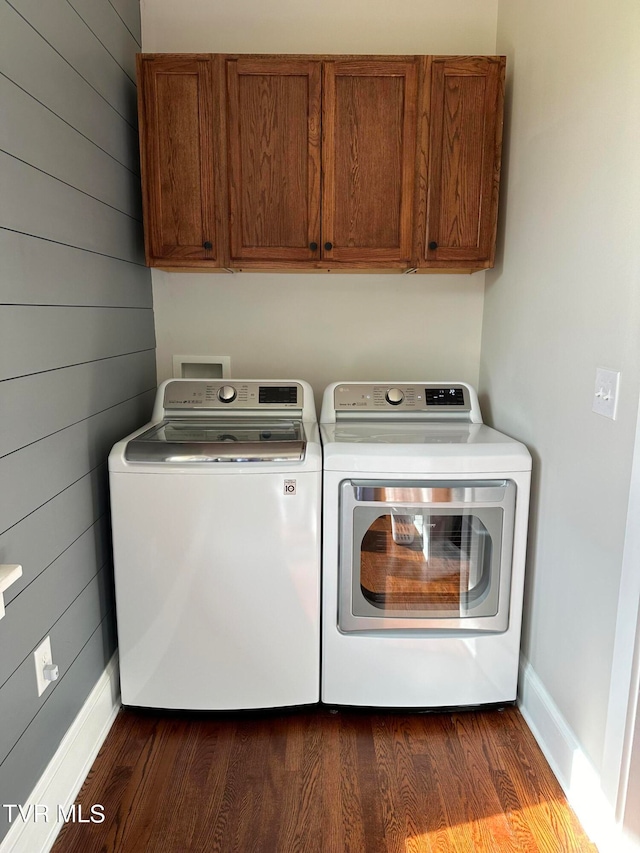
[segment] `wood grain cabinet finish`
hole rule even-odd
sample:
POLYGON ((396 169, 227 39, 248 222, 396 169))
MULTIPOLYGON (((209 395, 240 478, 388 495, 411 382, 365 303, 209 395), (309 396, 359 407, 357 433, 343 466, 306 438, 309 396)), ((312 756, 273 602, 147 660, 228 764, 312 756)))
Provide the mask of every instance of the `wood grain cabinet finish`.
POLYGON ((323 78, 322 191, 322 258, 335 262, 370 267, 389 267, 407 268, 411 264, 412 249, 413 196, 416 140, 417 64, 414 58, 375 61, 352 59, 325 61, 323 78))
POLYGON ((222 208, 222 184, 220 170, 222 158, 219 91, 221 62, 210 55, 137 55, 139 111, 146 261, 148 265, 169 268, 183 268, 191 266, 218 267, 224 264, 224 234, 221 228, 222 208))
POLYGON ((167 269, 306 270, 386 270, 430 272, 472 272, 494 265, 501 150, 505 57, 167 55, 148 54, 138 56, 141 151, 147 264, 167 269))
POLYGON ((231 265, 246 269, 291 268, 389 267, 407 268, 412 258, 412 227, 416 129, 417 67, 416 59, 371 61, 354 58, 335 60, 256 57, 227 59, 227 88, 231 265))
POLYGON ((230 263, 234 266, 266 268, 291 263, 310 263, 320 256, 320 174, 321 62, 301 59, 258 57, 243 57, 226 61, 227 93, 230 263))
POLYGON ((485 269, 494 266, 502 139, 505 57, 422 57, 422 67, 420 144, 417 168, 417 266, 426 270, 430 268, 446 271, 485 269))

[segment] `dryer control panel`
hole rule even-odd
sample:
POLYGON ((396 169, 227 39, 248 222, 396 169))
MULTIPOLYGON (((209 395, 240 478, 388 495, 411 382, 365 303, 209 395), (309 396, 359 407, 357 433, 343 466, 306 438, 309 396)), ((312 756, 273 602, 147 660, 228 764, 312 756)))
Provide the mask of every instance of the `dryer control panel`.
POLYGON ((391 383, 387 385, 375 383, 343 383, 336 386, 334 392, 335 413, 346 412, 386 412, 391 414, 395 411, 423 413, 433 413, 438 415, 453 414, 464 414, 471 411, 471 402, 468 389, 464 384, 422 383, 391 383))

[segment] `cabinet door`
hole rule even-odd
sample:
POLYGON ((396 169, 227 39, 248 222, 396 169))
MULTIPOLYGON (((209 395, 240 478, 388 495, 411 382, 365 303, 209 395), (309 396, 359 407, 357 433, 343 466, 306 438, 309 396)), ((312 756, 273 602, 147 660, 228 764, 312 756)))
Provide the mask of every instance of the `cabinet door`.
POLYGON ((452 269, 466 267, 471 270, 492 267, 494 261, 501 153, 505 57, 425 57, 423 69, 423 105, 419 173, 417 242, 419 266, 452 269))
POLYGON ((269 57, 243 57, 228 59, 227 66, 229 185, 231 264, 253 267, 286 267, 287 262, 308 262, 320 258, 320 127, 321 63, 313 60, 269 57))
POLYGON ((355 59, 325 61, 323 93, 323 184, 322 239, 324 260, 368 266, 389 267, 408 266, 411 258, 413 195, 415 160, 417 68, 414 58, 372 61, 355 59))
POLYGON ((216 191, 216 172, 220 167, 218 119, 219 108, 217 63, 213 57, 202 55, 138 55, 140 130, 146 255, 148 265, 189 266, 190 261, 208 261, 207 266, 220 266, 222 253, 219 239, 220 193, 216 191))

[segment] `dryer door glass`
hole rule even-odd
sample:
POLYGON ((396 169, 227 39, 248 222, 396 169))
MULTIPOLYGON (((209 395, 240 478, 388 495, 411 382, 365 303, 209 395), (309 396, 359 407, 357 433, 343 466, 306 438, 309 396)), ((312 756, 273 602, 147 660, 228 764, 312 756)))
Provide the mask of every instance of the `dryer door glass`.
MULTIPOLYGON (((487 615, 495 615, 498 600, 492 601, 488 614, 485 604, 491 583, 492 543, 491 534, 481 519, 472 512, 460 511, 453 513, 433 512, 428 509, 398 507, 376 518, 368 527, 359 543, 360 590, 365 600, 381 610, 418 611, 422 613, 457 615, 480 609, 487 615)), ((356 510, 356 525, 358 515, 367 513, 356 510)), ((499 527, 501 510, 496 519, 499 527)))
POLYGON ((342 630, 434 629, 443 630, 507 630, 508 608, 515 486, 511 481, 474 481, 402 483, 373 483, 369 481, 346 481, 342 486, 339 623, 342 630))

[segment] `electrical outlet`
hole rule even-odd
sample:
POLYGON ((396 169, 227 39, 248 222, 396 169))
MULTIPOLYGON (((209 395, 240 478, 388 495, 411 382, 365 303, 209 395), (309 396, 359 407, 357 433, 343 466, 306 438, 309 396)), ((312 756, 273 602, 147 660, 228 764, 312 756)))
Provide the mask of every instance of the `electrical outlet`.
POLYGON ((595 412, 611 419, 615 419, 618 399, 618 391, 620 372, 602 368, 597 368, 592 409, 595 412))
POLYGON ((53 664, 50 638, 48 635, 33 653, 34 657, 38 696, 41 696, 53 680, 57 679, 57 667, 53 664), (51 677, 55 670, 55 677, 51 677))

